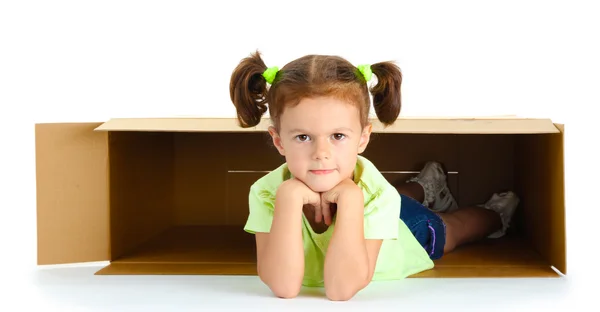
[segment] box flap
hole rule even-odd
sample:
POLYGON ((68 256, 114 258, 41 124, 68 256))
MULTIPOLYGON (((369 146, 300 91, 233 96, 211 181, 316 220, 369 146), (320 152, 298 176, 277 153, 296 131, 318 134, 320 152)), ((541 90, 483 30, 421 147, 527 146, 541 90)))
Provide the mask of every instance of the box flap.
POLYGON ((552 229, 552 242, 549 257, 552 265, 563 274, 567 274, 566 243, 566 216, 565 183, 565 174, 564 130, 564 124, 555 124, 562 134, 559 136, 553 136, 551 139, 551 147, 553 152, 549 158, 550 163, 552 168, 556 168, 553 173, 551 181, 551 190, 552 206, 551 213, 553 214, 551 227, 552 229))
MULTIPOLYGON (((402 117, 393 125, 386 128, 375 118, 370 118, 373 125, 373 131, 379 133, 423 133, 458 134, 533 133, 558 133, 559 131, 550 119, 522 118, 511 116, 499 117, 402 117)), ((266 131, 271 122, 268 118, 263 118, 258 126, 245 129, 239 126, 236 118, 228 118, 176 117, 174 118, 115 118, 104 123, 95 130, 102 131, 157 131, 180 132, 247 132, 266 131)))
POLYGON ((534 249, 549 264, 562 274, 566 274, 566 226, 565 219, 566 215, 565 188, 564 135, 564 125, 556 124, 561 133, 541 136, 531 135, 521 136, 516 142, 514 150, 515 154, 514 170, 515 178, 514 188, 521 196, 520 207, 515 214, 515 225, 517 229, 524 233, 534 249))
POLYGON ((109 206, 108 183, 108 134, 104 132, 93 132, 100 123, 80 123, 52 124, 36 124, 35 129, 37 205, 37 214, 38 264, 57 264, 96 261, 104 261, 109 259, 109 206))

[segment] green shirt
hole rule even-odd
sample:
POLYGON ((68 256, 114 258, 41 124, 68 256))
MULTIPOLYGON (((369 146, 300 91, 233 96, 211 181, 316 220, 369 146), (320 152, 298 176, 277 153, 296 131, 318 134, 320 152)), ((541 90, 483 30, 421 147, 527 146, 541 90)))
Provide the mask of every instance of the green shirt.
MULTIPOLYGON (((433 268, 433 262, 405 224, 400 218, 401 198, 394 186, 389 183, 372 162, 359 155, 354 174, 354 180, 364 193, 364 235, 366 239, 383 239, 374 274, 373 280, 385 280, 400 279, 433 268)), ((269 233, 273 217, 276 191, 279 185, 291 176, 286 164, 284 164, 259 179, 251 186, 249 196, 249 214, 244 230, 249 233, 263 232, 269 233)), ((318 234, 313 231, 306 217, 302 213, 302 231, 305 259, 303 286, 323 287, 324 263, 327 248, 335 226, 335 217, 332 224, 324 233, 318 234)))

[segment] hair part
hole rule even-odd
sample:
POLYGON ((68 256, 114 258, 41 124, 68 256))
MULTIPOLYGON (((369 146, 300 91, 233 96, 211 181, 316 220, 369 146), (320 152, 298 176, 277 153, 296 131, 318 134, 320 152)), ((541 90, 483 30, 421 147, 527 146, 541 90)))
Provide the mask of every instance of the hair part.
POLYGON ((373 98, 373 105, 377 118, 386 127, 394 123, 400 113, 401 107, 401 91, 402 75, 400 69, 392 62, 381 62, 371 65, 371 70, 377 79, 377 84, 368 90, 367 81, 358 68, 346 60, 338 56, 316 55, 307 55, 299 58, 285 65, 277 74, 271 86, 267 89, 267 83, 262 74, 267 68, 258 51, 241 60, 233 72, 230 81, 230 97, 236 109, 239 125, 244 128, 254 127, 259 124, 268 107, 271 119, 276 129, 280 128, 279 120, 286 107, 297 105, 302 99, 323 96, 330 96, 354 104, 359 108, 361 124, 364 128, 368 124, 370 105, 369 91, 373 98))

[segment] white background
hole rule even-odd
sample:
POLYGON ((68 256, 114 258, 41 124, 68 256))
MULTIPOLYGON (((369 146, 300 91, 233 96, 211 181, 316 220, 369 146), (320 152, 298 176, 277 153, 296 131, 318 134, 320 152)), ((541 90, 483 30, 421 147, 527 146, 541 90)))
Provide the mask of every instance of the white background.
POLYGON ((37 309, 160 310, 205 310, 219 307, 264 310, 270 307, 364 309, 428 311, 459 310, 502 310, 509 306, 522 310, 541 309, 558 310, 582 301, 596 306, 597 293, 590 289, 597 283, 598 217, 598 159, 597 116, 590 112, 600 106, 599 13, 595 1, 441 1, 437 2, 363 1, 210 1, 14 1, 0 1, 0 103, 2 107, 0 181, 2 221, 0 228, 0 305, 12 303, 37 309), (258 48, 269 66, 283 64, 307 53, 338 54, 357 64, 395 59, 404 72, 402 115, 423 115, 472 116, 514 114, 532 117, 547 117, 566 125, 566 146, 568 277, 560 279, 524 279, 408 280, 370 286, 349 303, 330 303, 316 295, 288 301, 273 299, 255 277, 100 277, 91 275, 100 267, 36 269, 34 123, 53 121, 103 121, 111 117, 192 116, 235 116, 228 94, 229 75, 239 60, 258 48))

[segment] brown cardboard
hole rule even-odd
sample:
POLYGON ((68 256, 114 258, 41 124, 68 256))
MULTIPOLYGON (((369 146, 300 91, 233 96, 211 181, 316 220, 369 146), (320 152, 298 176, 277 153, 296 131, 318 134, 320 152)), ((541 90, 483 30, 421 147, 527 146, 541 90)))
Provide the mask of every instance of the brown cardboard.
POLYGON ((35 131, 36 140, 37 218, 38 264, 60 264, 65 263, 109 260, 110 254, 108 172, 108 134, 104 132, 94 132, 94 128, 100 125, 93 123, 81 123, 77 124, 51 124, 37 125, 35 131))
MULTIPOLYGON (((272 146, 267 132, 268 118, 255 128, 241 129, 234 118, 182 118, 143 118, 113 119, 103 123, 36 124, 36 141, 38 212, 38 265, 107 260, 111 263, 96 274, 256 274, 254 237, 242 231, 248 212, 247 197, 249 186, 258 178, 282 163, 283 159, 272 146)), ((559 276, 552 267, 565 275, 566 268, 563 137, 564 127, 546 119, 532 119, 507 116, 490 118, 400 118, 392 127, 384 128, 374 119, 374 134, 364 155, 374 162, 391 182, 402 181, 419 171, 427 160, 441 161, 448 171, 450 187, 460 205, 474 205, 487 200, 492 193, 508 189, 515 190, 522 199, 507 237, 463 246, 437 262, 435 269, 414 275, 418 277, 496 277, 559 276)))

